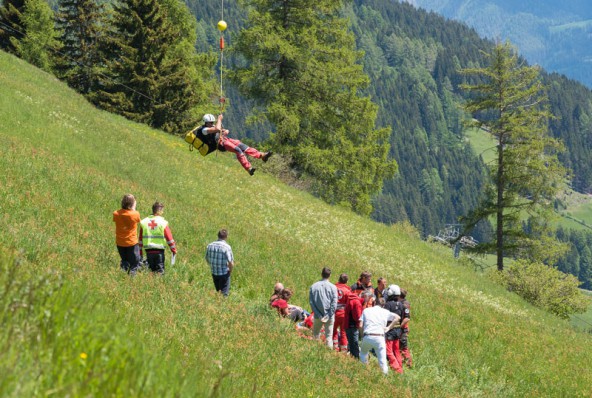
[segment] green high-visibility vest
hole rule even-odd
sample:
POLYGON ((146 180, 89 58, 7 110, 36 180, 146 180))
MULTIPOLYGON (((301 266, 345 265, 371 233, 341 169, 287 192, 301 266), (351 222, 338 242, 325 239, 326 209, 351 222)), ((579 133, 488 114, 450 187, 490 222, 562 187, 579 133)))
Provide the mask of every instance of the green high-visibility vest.
POLYGON ((151 216, 147 217, 141 221, 142 237, 143 245, 144 249, 165 249, 167 243, 165 239, 164 232, 168 224, 168 223, 162 216, 151 216))

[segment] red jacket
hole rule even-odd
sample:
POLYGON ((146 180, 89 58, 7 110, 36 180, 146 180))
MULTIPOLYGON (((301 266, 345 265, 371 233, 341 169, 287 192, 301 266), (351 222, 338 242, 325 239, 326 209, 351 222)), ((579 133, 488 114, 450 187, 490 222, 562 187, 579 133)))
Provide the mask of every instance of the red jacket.
POLYGON ((344 311, 349 298, 349 296, 351 293, 350 287, 346 285, 341 283, 337 283, 336 285, 338 296, 336 311, 344 311))
POLYGON ((362 308, 363 299, 359 297, 354 293, 350 293, 348 297, 348 301, 345 308, 345 316, 346 324, 348 328, 358 328, 363 309, 362 308))

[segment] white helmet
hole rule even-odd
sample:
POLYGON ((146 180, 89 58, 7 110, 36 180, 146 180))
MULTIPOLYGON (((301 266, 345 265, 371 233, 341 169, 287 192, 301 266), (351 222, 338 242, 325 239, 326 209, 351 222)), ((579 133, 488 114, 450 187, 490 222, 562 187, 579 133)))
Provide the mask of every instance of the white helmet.
POLYGON ((390 285, 386 290, 385 295, 388 297, 395 296, 399 296, 401 293, 400 288, 398 285, 392 284, 394 285, 390 285))
POLYGON ((205 114, 203 117, 203 121, 204 123, 211 122, 215 122, 215 118, 214 115, 210 114, 205 114))

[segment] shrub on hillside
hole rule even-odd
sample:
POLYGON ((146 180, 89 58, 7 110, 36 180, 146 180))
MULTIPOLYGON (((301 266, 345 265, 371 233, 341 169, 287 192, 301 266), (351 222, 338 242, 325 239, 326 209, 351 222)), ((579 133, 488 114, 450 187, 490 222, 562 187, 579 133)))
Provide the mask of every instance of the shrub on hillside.
POLYGON ((500 283, 509 290, 517 294, 533 305, 540 307, 564 319, 568 319, 571 314, 586 312, 591 300, 578 289, 580 282, 572 275, 566 274, 543 264, 519 260, 506 267, 502 272, 497 271, 493 272, 493 279, 500 283))

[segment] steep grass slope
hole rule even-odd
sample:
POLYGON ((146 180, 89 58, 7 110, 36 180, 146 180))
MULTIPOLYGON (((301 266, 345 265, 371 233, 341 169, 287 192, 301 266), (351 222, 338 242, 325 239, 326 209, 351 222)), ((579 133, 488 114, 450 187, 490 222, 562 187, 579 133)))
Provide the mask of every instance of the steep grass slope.
MULTIPOLYGON (((251 178, 228 153, 203 157, 189 152, 183 140, 96 110, 60 82, 13 57, 0 52, 0 219, 0 248, 19 257, 22 279, 58 274, 64 283, 59 291, 66 299, 39 301, 50 309, 41 313, 39 338, 25 339, 26 330, 16 326, 15 305, 0 305, 9 312, 2 329, 19 331, 4 339, 0 395, 145 396, 336 396, 368 394, 426 397, 447 396, 590 396, 592 359, 590 335, 571 331, 568 324, 531 307, 452 259, 449 250, 420 241, 409 227, 382 225, 329 206, 260 172, 251 178), (290 323, 279 320, 266 304, 274 282, 280 280, 297 291, 292 302, 307 307, 307 288, 318 279, 322 266, 331 266, 335 275, 346 271, 353 279, 364 269, 408 288, 413 311, 411 344, 416 366, 404 375, 381 376, 375 361, 368 367, 297 336, 290 323), (161 200, 179 247, 179 260, 162 279, 143 273, 132 279, 119 271, 111 215, 125 192, 134 193, 142 216, 148 215, 152 201, 161 200), (208 268, 203 259, 204 248, 220 227, 227 227, 238 264, 233 276, 231 296, 225 301, 214 293, 208 268), (74 308, 61 315, 57 302, 74 308)), ((0 297, 6 303, 10 280, 5 274, 0 297)), ((32 289, 18 288, 24 297, 32 289)), ((231 130, 240 128, 226 121, 231 130)))

